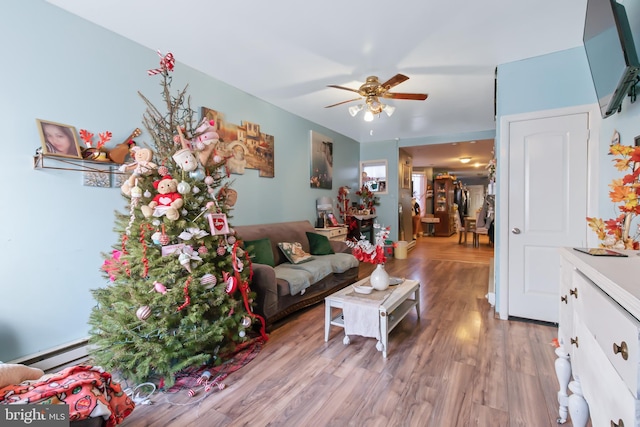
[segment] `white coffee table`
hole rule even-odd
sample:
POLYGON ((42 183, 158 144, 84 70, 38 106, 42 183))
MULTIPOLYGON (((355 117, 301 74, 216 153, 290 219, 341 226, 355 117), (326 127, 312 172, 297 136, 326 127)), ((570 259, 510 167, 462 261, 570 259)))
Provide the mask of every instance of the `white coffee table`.
MULTIPOLYGON (((388 293, 380 303, 378 309, 378 317, 381 339, 376 348, 383 352, 383 357, 387 358, 388 340, 389 332, 415 307, 418 319, 420 316, 420 298, 419 291, 420 285, 417 280, 405 280, 400 284, 389 288, 390 292, 373 290, 373 293, 380 292, 388 293)), ((325 298, 325 342, 328 342, 331 325, 338 326, 344 328, 344 322, 342 309, 347 299, 353 303, 358 303, 360 297, 363 304, 371 304, 371 296, 359 294, 354 291, 352 286, 348 286, 325 298), (341 309, 335 316, 333 313, 333 308, 341 309)), ((367 283, 370 278, 365 278, 352 285, 356 286, 367 283)), ((344 343, 349 344, 349 338, 345 335, 344 343)))

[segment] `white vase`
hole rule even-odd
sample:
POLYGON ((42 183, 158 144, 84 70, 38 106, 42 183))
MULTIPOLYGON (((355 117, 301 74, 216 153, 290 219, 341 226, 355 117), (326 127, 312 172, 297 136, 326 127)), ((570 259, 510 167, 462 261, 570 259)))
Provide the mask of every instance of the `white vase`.
POLYGON ((389 279, 389 275, 384 268, 384 264, 377 264, 376 268, 375 268, 370 277, 370 281, 371 285, 374 289, 382 291, 388 289, 390 281, 389 279))

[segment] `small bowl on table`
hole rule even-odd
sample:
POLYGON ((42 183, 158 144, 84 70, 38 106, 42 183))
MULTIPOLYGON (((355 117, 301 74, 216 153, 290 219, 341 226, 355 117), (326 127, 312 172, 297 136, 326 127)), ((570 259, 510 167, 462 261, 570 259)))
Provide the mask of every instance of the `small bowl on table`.
POLYGON ((369 294, 373 291, 373 287, 371 286, 367 286, 361 285, 359 286, 353 285, 353 288, 356 293, 365 294, 369 294))

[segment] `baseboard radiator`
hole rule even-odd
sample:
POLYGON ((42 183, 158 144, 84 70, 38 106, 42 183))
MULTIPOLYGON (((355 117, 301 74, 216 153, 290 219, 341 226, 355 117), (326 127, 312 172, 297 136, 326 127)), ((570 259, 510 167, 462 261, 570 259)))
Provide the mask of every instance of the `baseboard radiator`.
POLYGON ((83 338, 72 342, 23 357, 7 362, 8 363, 22 364, 42 369, 45 373, 56 372, 69 366, 86 363, 90 360, 89 353, 89 347, 88 338, 83 338))

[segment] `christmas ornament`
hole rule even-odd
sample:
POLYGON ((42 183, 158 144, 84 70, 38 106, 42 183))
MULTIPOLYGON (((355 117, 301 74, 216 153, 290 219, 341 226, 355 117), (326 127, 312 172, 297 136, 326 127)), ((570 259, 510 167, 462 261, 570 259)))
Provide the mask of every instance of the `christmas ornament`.
POLYGON ((146 320, 151 314, 151 310, 149 306, 145 305, 146 306, 141 306, 136 312, 136 316, 141 320, 146 320))
POLYGON ((246 332, 244 330, 240 330, 239 332, 239 336, 243 338, 246 336, 246 332))
POLYGON ((241 325, 246 328, 250 326, 251 325, 251 321, 250 317, 246 316, 244 316, 241 321, 241 325))
POLYGON ((159 50, 157 52, 161 59, 160 62, 160 67, 155 69, 151 69, 147 71, 149 77, 161 73, 167 76, 169 71, 173 71, 175 64, 175 59, 172 53, 168 52, 164 57, 159 50))
POLYGON ((168 167, 164 165, 163 165, 159 167, 158 168, 157 170, 160 176, 164 176, 168 174, 169 172, 168 167))
POLYGON ((198 252, 200 255, 204 255, 208 253, 208 248, 207 250, 206 246, 203 245, 198 248, 198 252))
POLYGON ((189 389, 187 394, 188 394, 189 397, 194 397, 196 395, 196 391, 192 389, 189 389))
POLYGON ((165 294, 167 293, 167 288, 161 283, 157 281, 154 281, 154 290, 164 295, 165 294))
POLYGON ((150 191, 148 190, 146 190, 143 194, 145 198, 150 198, 152 195, 150 191))
POLYGON ((161 244, 160 243, 160 239, 162 234, 160 231, 156 231, 156 232, 152 234, 151 238, 153 243, 157 245, 161 244))
POLYGON ((192 191, 192 192, 194 195, 199 193, 200 191, 200 190, 197 186, 193 186, 192 191))
POLYGON ((198 166, 198 162, 196 158, 192 152, 189 144, 185 139, 182 133, 182 131, 179 126, 177 129, 181 146, 183 148, 174 153, 172 157, 176 164, 179 168, 186 172, 190 172, 195 171, 198 166))
POLYGON ((213 274, 207 273, 200 279, 201 285, 205 285, 205 289, 210 289, 216 285, 217 281, 216 277, 213 274))
POLYGON ((223 246, 219 246, 216 251, 216 252, 218 256, 224 256, 226 253, 226 248, 223 246))
POLYGON ((170 240, 169 236, 165 233, 165 228, 163 224, 162 226, 162 231, 161 235, 159 239, 159 243, 164 246, 168 244, 170 240))
POLYGON ((142 197, 142 190, 141 188, 137 186, 137 182, 136 180, 136 184, 131 190, 131 195, 132 199, 138 199, 142 197))
POLYGON ((210 176, 206 176, 205 180, 204 178, 204 183, 209 186, 214 184, 214 178, 209 175, 210 176))
POLYGON ((225 290, 226 294, 231 294, 235 292, 236 291, 238 282, 235 276, 233 276, 226 272, 223 273, 223 278, 226 283, 225 290))
POLYGON ((228 243, 233 245, 236 241, 236 238, 233 236, 229 236, 228 239, 228 243))
POLYGON ((199 168, 190 172, 189 171, 189 175, 192 179, 200 181, 204 179, 205 175, 204 171, 201 169, 199 168))
POLYGON ((183 181, 182 181, 178 184, 177 189, 177 190, 179 193, 184 195, 189 193, 191 191, 191 187, 187 182, 183 181))
POLYGON ((190 260, 189 256, 183 253, 179 255, 179 261, 182 266, 189 272, 191 273, 192 271, 190 263, 191 260, 190 260))
POLYGON ((213 213, 208 216, 211 232, 212 235, 225 235, 229 233, 228 223, 226 214, 222 213, 218 213, 214 214, 213 213))
POLYGON ((204 371, 201 375, 197 380, 196 383, 197 385, 201 385, 206 382, 211 378, 211 373, 208 371, 204 371))

